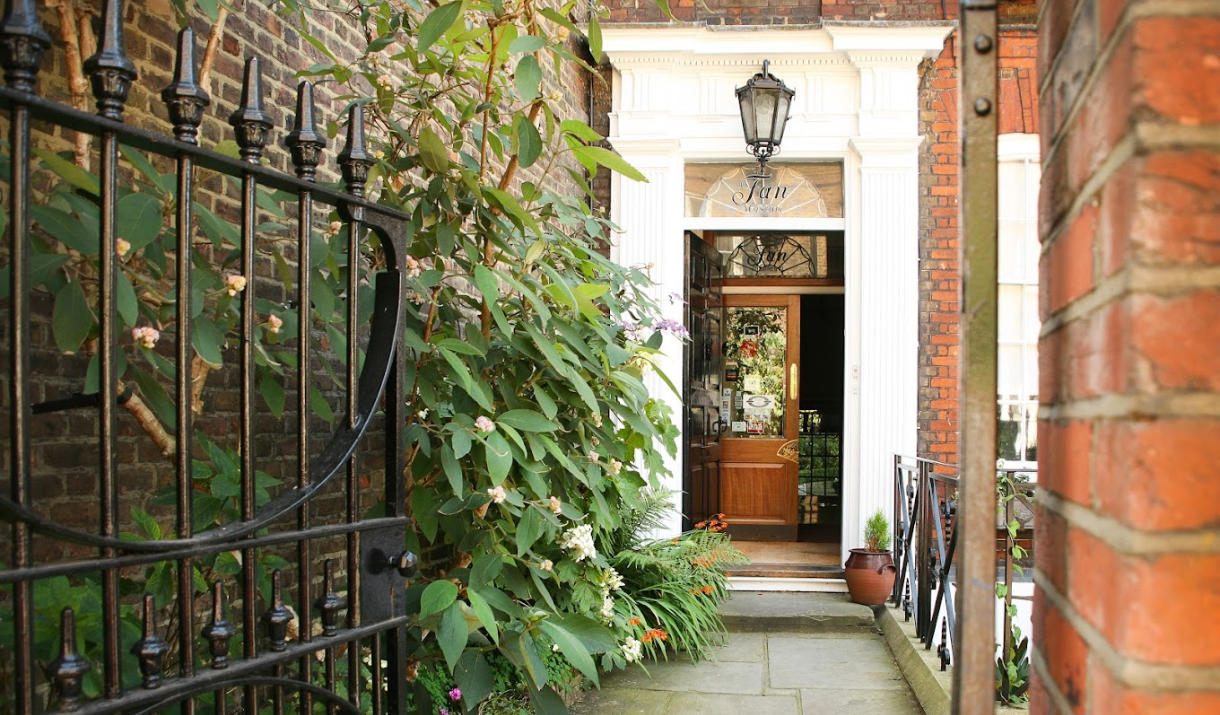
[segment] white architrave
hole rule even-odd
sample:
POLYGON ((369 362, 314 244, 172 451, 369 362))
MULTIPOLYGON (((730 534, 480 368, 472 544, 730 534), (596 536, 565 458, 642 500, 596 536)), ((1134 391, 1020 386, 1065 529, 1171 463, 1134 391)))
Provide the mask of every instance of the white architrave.
MULTIPOLYGON (((913 454, 916 445, 918 214, 918 63, 941 52, 952 25, 827 24, 817 27, 708 27, 696 25, 639 26, 603 25, 603 51, 615 68, 610 138, 615 148, 650 180, 644 185, 616 176, 612 184, 612 217, 622 230, 611 255, 622 264, 651 264, 656 293, 670 318, 681 318, 681 308, 666 297, 684 288, 684 228, 711 228, 707 220, 683 217, 684 164, 699 161, 748 161, 734 91, 770 60, 772 72, 797 91, 778 161, 841 160, 845 168, 845 218, 834 223, 847 232, 846 292, 843 554, 859 542, 863 518, 875 508, 891 509, 892 454, 913 454)), ((677 381, 681 374, 681 345, 666 342, 668 374, 677 381)), ((832 229, 827 219, 785 220, 784 230, 832 229)), ((649 388, 673 405, 681 426, 681 405, 654 376, 649 388)), ((681 486, 681 459, 672 463, 671 485, 681 486)), ((763 217, 756 227, 771 227, 763 217)))

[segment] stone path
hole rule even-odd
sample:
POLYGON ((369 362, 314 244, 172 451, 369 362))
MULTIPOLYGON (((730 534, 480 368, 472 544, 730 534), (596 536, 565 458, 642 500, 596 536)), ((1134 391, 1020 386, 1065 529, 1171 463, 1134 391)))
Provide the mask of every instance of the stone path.
POLYGON ((867 608, 851 604, 838 594, 771 594, 738 594, 723 608, 730 630, 727 642, 711 659, 692 665, 686 658, 647 664, 647 668, 634 668, 604 676, 602 690, 589 692, 572 711, 574 715, 683 715, 705 712, 726 715, 923 715, 867 608))

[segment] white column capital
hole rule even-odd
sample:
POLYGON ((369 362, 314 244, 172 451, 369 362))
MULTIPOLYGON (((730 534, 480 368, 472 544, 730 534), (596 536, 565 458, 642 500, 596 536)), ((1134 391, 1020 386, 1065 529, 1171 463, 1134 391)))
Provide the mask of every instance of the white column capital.
POLYGON ((922 136, 902 137, 866 137, 860 136, 849 139, 849 146, 860 157, 862 170, 879 169, 918 170, 918 150, 924 140, 922 136))

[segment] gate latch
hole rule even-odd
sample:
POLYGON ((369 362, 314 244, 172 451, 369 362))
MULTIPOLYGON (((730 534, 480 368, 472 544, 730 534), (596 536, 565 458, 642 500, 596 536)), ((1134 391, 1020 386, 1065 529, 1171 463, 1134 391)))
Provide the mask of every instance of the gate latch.
POLYGON ((361 534, 361 556, 362 578, 360 593, 361 621, 367 623, 382 621, 405 615, 405 600, 406 580, 418 572, 418 556, 404 548, 404 533, 401 527, 391 526, 366 531, 361 534))

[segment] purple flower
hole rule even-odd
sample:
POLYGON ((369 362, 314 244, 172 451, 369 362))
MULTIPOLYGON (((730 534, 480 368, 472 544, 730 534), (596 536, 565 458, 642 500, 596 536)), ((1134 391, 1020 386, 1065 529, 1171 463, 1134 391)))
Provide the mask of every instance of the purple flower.
POLYGON ((448 710, 444 707, 440 707, 438 711, 438 715, 450 715, 448 710))
POLYGON ((683 324, 678 321, 670 319, 665 319, 656 323, 653 327, 657 330, 668 332, 681 339, 689 336, 689 331, 683 324))
POLYGON ((635 342, 640 342, 640 327, 634 322, 627 320, 623 320, 618 323, 618 326, 622 328, 626 339, 635 342))
POLYGON ((449 691, 449 697, 455 702, 460 700, 462 696, 460 688, 455 688, 449 691))

